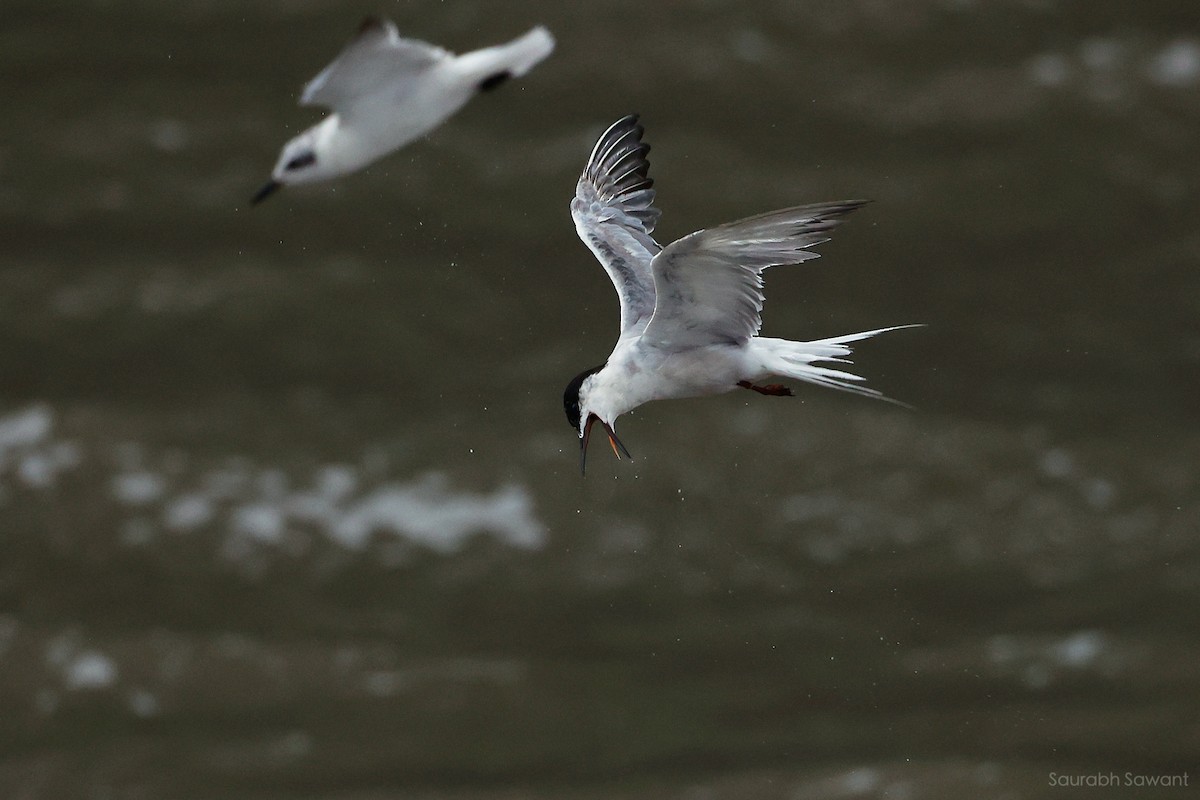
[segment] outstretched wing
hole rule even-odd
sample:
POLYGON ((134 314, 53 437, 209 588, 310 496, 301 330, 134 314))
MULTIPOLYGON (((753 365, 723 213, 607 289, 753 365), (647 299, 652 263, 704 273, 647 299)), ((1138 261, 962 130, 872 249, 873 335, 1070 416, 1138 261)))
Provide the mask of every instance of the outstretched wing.
POLYGON ((371 98, 382 90, 404 95, 406 84, 404 78, 418 76, 422 71, 454 55, 444 49, 418 40, 401 38, 395 25, 390 21, 369 17, 364 20, 355 36, 332 63, 306 85, 299 100, 302 106, 323 106, 343 113, 357 100, 371 98))
POLYGON ((757 333, 761 325, 760 313, 764 303, 761 272, 771 266, 800 263, 819 256, 806 249, 828 240, 827 234, 848 215, 867 201, 843 201, 802 206, 771 212, 691 234, 670 244, 652 260, 657 303, 652 319, 643 333, 643 343, 675 351, 719 343, 742 344, 757 333))
POLYGON ((609 275, 618 293, 621 309, 621 336, 640 331, 654 312, 655 288, 650 268, 651 259, 663 249, 651 236, 661 211, 653 206, 654 196, 647 158, 650 146, 640 140, 643 130, 636 115, 629 115, 616 122, 601 135, 578 182, 571 209, 578 235, 593 253, 609 275))

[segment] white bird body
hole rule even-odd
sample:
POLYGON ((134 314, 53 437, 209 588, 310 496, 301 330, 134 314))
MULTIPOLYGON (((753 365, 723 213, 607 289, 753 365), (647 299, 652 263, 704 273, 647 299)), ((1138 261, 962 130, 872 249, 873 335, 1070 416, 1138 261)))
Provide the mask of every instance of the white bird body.
POLYGON ((582 443, 581 468, 592 424, 601 421, 616 455, 629 454, 614 432, 615 418, 649 401, 724 393, 740 387, 771 395, 792 395, 790 389, 778 384, 759 386, 758 382, 773 375, 877 397, 882 394, 860 384, 861 377, 817 362, 849 363, 850 343, 896 328, 885 328, 805 342, 758 336, 763 305, 762 272, 770 266, 798 263, 818 257, 807 248, 827 240, 827 233, 866 201, 821 203, 775 211, 691 234, 663 247, 651 237, 658 216, 641 127, 631 115, 612 125, 599 139, 582 174, 571 208, 578 234, 608 272, 621 301, 621 334, 606 364, 576 375, 564 393, 564 408, 582 443))
POLYGON ((354 172, 435 129, 481 91, 489 90, 508 78, 523 75, 552 52, 555 40, 541 25, 507 43, 457 55, 435 45, 400 37, 394 23, 369 17, 339 56, 303 88, 300 105, 330 108, 329 116, 289 141, 282 150, 269 182, 253 200, 259 202, 282 185, 321 181, 354 172))
POLYGON ((890 327, 831 339, 806 342, 756 336, 741 344, 715 344, 679 351, 651 346, 640 337, 627 338, 618 342, 603 369, 588 378, 583 386, 589 396, 589 409, 611 425, 617 417, 653 400, 678 399, 726 393, 737 389, 742 382, 754 384, 771 377, 785 377, 855 391, 873 396, 878 393, 864 387, 839 385, 838 381, 862 379, 851 373, 814 365, 816 360, 842 360, 852 352, 844 343, 898 328, 890 327))
POLYGON ((649 346, 638 337, 619 341, 603 369, 586 379, 582 388, 588 398, 588 410, 612 424, 617 417, 641 405, 655 400, 676 399, 722 393, 737 388, 737 383, 755 370, 750 349, 729 345, 712 345, 702 348, 673 352, 649 346))

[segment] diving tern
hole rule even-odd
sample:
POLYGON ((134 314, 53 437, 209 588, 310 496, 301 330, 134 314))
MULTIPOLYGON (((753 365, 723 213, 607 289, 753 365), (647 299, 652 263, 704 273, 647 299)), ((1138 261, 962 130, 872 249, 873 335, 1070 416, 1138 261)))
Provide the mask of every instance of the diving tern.
POLYGON ((299 105, 328 107, 333 112, 283 146, 270 180, 251 199, 256 205, 283 185, 321 181, 354 172, 433 130, 461 108, 477 93, 493 89, 512 77, 522 76, 551 53, 556 41, 542 25, 507 43, 457 55, 437 46, 413 39, 401 38, 394 23, 369 16, 361 25, 357 34, 334 61, 304 87, 299 105))
POLYGON ((651 236, 659 217, 647 156, 650 146, 642 141, 643 128, 634 114, 618 120, 600 136, 578 182, 571 210, 578 234, 609 274, 620 300, 620 336, 606 363, 582 372, 569 382, 563 396, 566 417, 581 439, 580 469, 584 471, 590 433, 595 422, 603 426, 615 456, 632 457, 613 429, 616 417, 650 401, 724 393, 739 387, 774 396, 792 396, 791 389, 779 383, 760 383, 773 375, 880 398, 882 393, 858 383, 862 377, 817 362, 849 364, 850 343, 911 325, 902 325, 805 342, 758 336, 764 299, 762 273, 767 267, 801 263, 819 256, 808 248, 828 240, 827 233, 867 201, 857 200, 818 203, 774 211, 687 235, 663 247, 651 236))

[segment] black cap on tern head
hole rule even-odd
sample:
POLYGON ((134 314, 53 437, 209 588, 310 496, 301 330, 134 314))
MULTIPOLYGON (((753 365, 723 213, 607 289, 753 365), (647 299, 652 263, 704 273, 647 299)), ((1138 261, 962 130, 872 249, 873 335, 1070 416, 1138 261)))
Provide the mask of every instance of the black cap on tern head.
MULTIPOLYGON (((285 154, 293 153, 282 167, 282 174, 299 172, 317 164, 317 157, 309 142, 310 134, 303 134, 298 138, 304 140, 297 145, 295 140, 285 148, 285 154)), ((283 186, 283 182, 273 177, 251 199, 251 205, 257 205, 283 186)), ((277 166, 276 175, 282 176, 277 166)))
MULTIPOLYGON (((603 369, 605 364, 581 372, 570 381, 564 391, 564 410, 568 420, 574 430, 579 431, 581 417, 580 392, 583 383, 587 378, 603 369)), ((606 431, 612 450, 619 460, 623 454, 626 458, 633 459, 626 447, 617 437, 610 424, 595 414, 590 412, 580 435, 580 443, 581 447, 580 462, 581 475, 585 473, 587 448, 593 423, 599 421, 606 431)))
POLYGON ((574 430, 579 431, 581 411, 579 394, 582 384, 585 379, 601 370, 605 366, 604 364, 585 370, 572 378, 565 388, 563 398, 564 411, 570 424, 574 430))

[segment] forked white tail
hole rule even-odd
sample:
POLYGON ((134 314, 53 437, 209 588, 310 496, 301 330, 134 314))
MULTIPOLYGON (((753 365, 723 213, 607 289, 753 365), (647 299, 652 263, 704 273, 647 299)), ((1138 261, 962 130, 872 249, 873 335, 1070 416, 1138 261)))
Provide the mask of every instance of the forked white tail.
POLYGON ((755 337, 750 340, 749 345, 758 357, 764 370, 769 374, 807 382, 879 399, 891 400, 877 390, 862 385, 863 377, 840 369, 820 365, 815 362, 851 364, 849 357, 852 353, 850 343, 891 331, 920 326, 919 324, 894 326, 806 342, 800 342, 775 338, 755 337))

